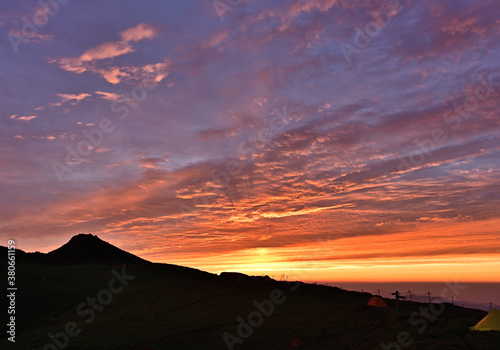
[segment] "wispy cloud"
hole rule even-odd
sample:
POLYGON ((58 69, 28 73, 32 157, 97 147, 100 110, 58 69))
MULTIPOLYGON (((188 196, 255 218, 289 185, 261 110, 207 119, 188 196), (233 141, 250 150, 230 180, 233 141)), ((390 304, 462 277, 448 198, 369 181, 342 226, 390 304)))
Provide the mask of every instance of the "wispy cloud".
POLYGON ((128 29, 124 31, 120 34, 123 41, 126 42, 134 42, 146 39, 152 39, 157 33, 155 29, 152 26, 145 23, 142 23, 134 27, 128 29))
POLYGON ((63 104, 68 101, 73 101, 72 104, 76 104, 88 97, 91 97, 91 95, 86 93, 74 94, 70 94, 58 93, 57 96, 59 96, 61 99, 59 103, 53 104, 53 106, 59 106, 63 104))
POLYGON ((19 116, 15 115, 11 115, 10 118, 11 119, 28 123, 32 121, 34 119, 38 117, 39 116, 33 115, 19 116))
POLYGON ((81 74, 89 71, 101 75, 104 79, 113 84, 117 84, 124 78, 129 77, 129 73, 141 69, 130 66, 119 67, 107 65, 107 67, 103 67, 99 65, 100 61, 110 60, 114 58, 134 52, 132 43, 147 39, 150 40, 156 35, 156 30, 151 26, 145 23, 141 23, 120 33, 121 41, 110 42, 106 42, 94 47, 87 49, 84 53, 79 56, 73 57, 64 57, 50 60, 49 62, 57 65, 62 69, 71 72, 81 74))
POLYGON ((122 98, 121 97, 120 95, 116 93, 100 91, 96 91, 95 94, 100 95, 101 98, 105 100, 112 101, 117 101, 122 98))

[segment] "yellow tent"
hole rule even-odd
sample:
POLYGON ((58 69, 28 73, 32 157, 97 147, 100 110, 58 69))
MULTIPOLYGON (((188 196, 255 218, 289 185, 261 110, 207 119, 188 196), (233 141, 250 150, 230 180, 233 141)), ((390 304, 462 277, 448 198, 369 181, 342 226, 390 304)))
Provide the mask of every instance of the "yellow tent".
POLYGON ((469 328, 472 330, 485 331, 492 331, 490 330, 500 331, 500 311, 494 308, 485 316, 485 317, 474 326, 469 328))
POLYGON ((379 297, 378 296, 374 296, 368 301, 367 305, 377 307, 388 307, 386 303, 379 297))

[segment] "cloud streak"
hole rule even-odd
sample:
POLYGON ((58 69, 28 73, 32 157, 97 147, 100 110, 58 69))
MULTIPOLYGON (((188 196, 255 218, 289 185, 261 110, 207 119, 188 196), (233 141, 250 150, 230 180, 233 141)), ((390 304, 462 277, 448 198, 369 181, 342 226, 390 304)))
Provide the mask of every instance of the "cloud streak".
MULTIPOLYGON (((142 23, 120 33, 121 41, 110 42, 106 42, 90 48, 79 56, 73 57, 64 57, 50 60, 49 62, 58 66, 62 69, 71 72, 81 74, 88 71, 99 74, 108 82, 114 84, 118 84, 137 70, 135 67, 118 67, 114 66, 102 67, 99 61, 108 61, 123 55, 131 53, 135 51, 132 45, 132 43, 144 40, 151 40, 156 34, 155 29, 146 23, 142 23)), ((147 66, 142 68, 147 71, 152 69, 147 66)))

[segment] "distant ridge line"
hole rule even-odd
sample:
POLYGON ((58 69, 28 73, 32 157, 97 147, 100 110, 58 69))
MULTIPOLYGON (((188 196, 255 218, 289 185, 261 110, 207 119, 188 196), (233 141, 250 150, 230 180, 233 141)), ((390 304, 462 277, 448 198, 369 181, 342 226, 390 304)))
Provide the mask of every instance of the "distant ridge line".
POLYGON ((121 249, 99 238, 97 235, 81 233, 72 237, 67 243, 56 249, 47 253, 33 252, 35 253, 27 253, 20 250, 16 250, 17 255, 22 259, 44 264, 53 265, 71 265, 94 264, 100 265, 137 264, 151 264, 153 263, 121 249))

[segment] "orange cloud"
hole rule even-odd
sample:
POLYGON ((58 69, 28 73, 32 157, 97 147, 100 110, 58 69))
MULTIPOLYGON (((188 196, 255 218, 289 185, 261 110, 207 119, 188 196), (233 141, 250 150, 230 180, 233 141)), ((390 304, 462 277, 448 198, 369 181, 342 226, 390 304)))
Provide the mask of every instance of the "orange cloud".
POLYGON ((60 105, 70 100, 74 100, 77 102, 78 102, 88 97, 91 97, 91 95, 87 93, 75 94, 66 94, 60 93, 55 95, 59 96, 61 99, 61 100, 59 104, 60 105))
POLYGON ((145 23, 141 23, 135 27, 127 29, 121 33, 122 40, 126 42, 133 41, 138 41, 146 39, 151 39, 157 34, 153 27, 145 23))
POLYGON ((107 59, 117 57, 128 53, 133 52, 133 48, 129 44, 128 42, 107 42, 109 43, 104 43, 96 47, 89 49, 82 54, 79 58, 79 62, 88 62, 107 59))
POLYGON ((29 123, 30 122, 34 119, 38 117, 39 116, 33 115, 23 116, 11 115, 10 118, 16 120, 29 123))
POLYGON ((107 81, 113 84, 119 83, 125 78, 129 77, 131 67, 107 67, 103 68, 98 66, 99 62, 104 60, 108 60, 131 53, 134 49, 131 43, 147 39, 151 40, 156 34, 155 28, 147 24, 143 23, 120 33, 121 41, 111 42, 106 42, 86 50, 82 55, 75 57, 64 57, 48 61, 57 65, 62 69, 74 73, 81 74, 88 71, 96 73, 100 75, 107 81))
POLYGON ((102 99, 110 101, 116 101, 120 99, 122 97, 118 94, 109 92, 100 91, 96 91, 95 93, 101 96, 102 99))

